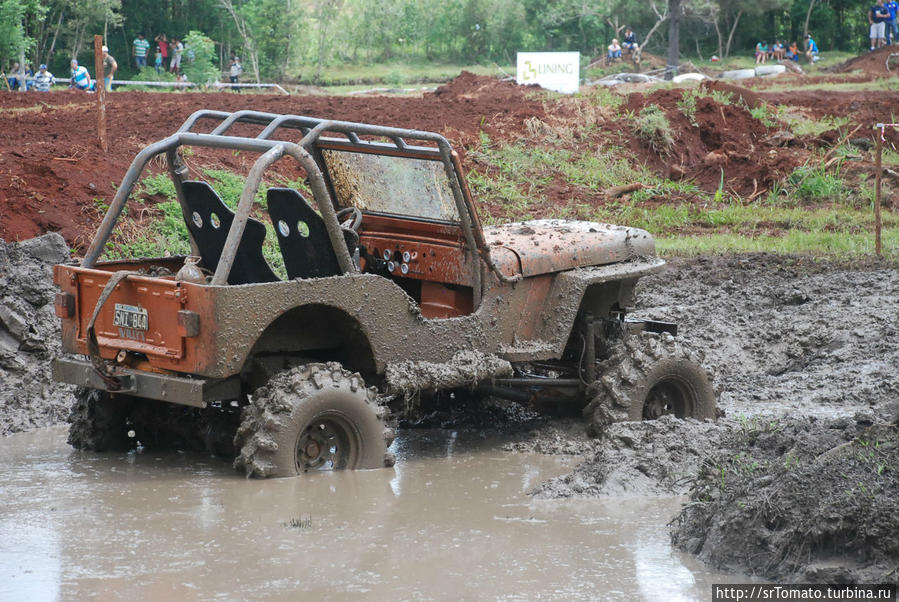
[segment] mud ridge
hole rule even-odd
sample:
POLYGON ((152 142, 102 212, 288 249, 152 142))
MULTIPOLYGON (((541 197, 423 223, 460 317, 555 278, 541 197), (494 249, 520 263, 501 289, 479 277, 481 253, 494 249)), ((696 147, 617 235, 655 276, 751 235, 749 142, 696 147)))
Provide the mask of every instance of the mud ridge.
POLYGON ((52 382, 49 360, 60 352, 59 319, 55 314, 54 301, 56 290, 52 282, 51 265, 69 261, 68 246, 59 234, 52 233, 20 243, 6 243, 0 238, 0 436, 64 422, 73 401, 72 388, 52 382))

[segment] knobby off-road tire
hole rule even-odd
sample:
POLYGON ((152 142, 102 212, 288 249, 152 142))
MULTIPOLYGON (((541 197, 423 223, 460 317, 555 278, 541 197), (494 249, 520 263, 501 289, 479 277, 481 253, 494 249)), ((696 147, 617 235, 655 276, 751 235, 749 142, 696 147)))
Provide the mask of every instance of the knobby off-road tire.
POLYGON ((254 393, 252 402, 244 408, 234 442, 238 455, 234 461, 234 467, 253 477, 284 477, 297 475, 310 470, 379 468, 393 465, 393 455, 386 450, 394 439, 394 432, 388 423, 388 409, 378 403, 376 389, 367 387, 361 376, 345 370, 338 362, 303 365, 281 373, 254 393))
POLYGON ((588 390, 591 400, 584 411, 590 433, 597 436, 608 425, 615 422, 654 419, 666 414, 672 414, 679 418, 693 417, 697 419, 716 418, 717 393, 713 385, 713 377, 701 364, 701 360, 668 334, 641 333, 627 336, 613 349, 609 358, 598 366, 599 379, 588 390))
POLYGON ((76 449, 87 451, 124 451, 133 447, 132 439, 128 435, 129 428, 127 422, 133 399, 125 396, 112 397, 108 392, 80 387, 75 392, 75 401, 68 417, 70 425, 67 442, 76 449))

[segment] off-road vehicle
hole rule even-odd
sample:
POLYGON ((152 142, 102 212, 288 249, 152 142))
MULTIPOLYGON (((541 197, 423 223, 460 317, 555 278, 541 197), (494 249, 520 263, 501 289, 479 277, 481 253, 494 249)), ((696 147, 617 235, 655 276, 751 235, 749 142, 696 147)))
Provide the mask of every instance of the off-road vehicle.
POLYGON ((65 355, 54 362, 55 379, 79 385, 68 442, 78 449, 103 450, 172 443, 234 454, 234 465, 257 477, 293 475, 312 469, 381 467, 392 463, 389 408, 410 415, 429 394, 464 390, 526 402, 579 405, 598 429, 611 420, 652 418, 662 414, 712 418, 716 400, 707 372, 674 342, 674 324, 626 320, 638 278, 661 269, 652 237, 644 230, 589 222, 546 220, 482 227, 457 156, 446 139, 435 133, 269 113, 198 111, 174 135, 147 147, 135 157, 80 265, 57 265, 54 274, 65 355), (133 189, 149 161, 163 153, 189 234, 191 256, 99 261, 133 189), (249 173, 234 212, 207 182, 189 179, 182 148, 208 147, 260 154, 249 173), (254 202, 268 168, 282 157, 301 171, 296 187, 268 187, 263 204, 254 202), (281 277, 263 253, 267 219, 284 266, 281 277))

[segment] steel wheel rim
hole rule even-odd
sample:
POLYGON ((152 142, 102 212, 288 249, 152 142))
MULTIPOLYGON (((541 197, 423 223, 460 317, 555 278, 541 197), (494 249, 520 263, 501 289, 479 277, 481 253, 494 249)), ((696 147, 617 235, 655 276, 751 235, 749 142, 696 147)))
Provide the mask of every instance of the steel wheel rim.
POLYGON ((695 403, 693 391, 686 382, 678 379, 666 379, 656 384, 649 392, 643 405, 643 420, 654 420, 670 413, 678 418, 685 418, 693 415, 695 403))
POLYGON ((295 453, 297 467, 300 472, 317 471, 340 470, 354 467, 358 460, 361 444, 357 429, 342 415, 335 413, 328 413, 317 417, 308 424, 298 438, 295 453))

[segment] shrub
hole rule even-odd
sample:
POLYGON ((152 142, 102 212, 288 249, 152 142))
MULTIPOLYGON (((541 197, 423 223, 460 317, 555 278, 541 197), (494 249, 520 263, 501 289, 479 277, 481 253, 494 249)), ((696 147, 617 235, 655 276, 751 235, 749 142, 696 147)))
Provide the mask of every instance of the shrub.
POLYGON ((659 154, 668 154, 674 143, 670 123, 663 110, 654 104, 643 109, 639 115, 635 117, 635 130, 638 136, 649 144, 651 148, 659 154))

